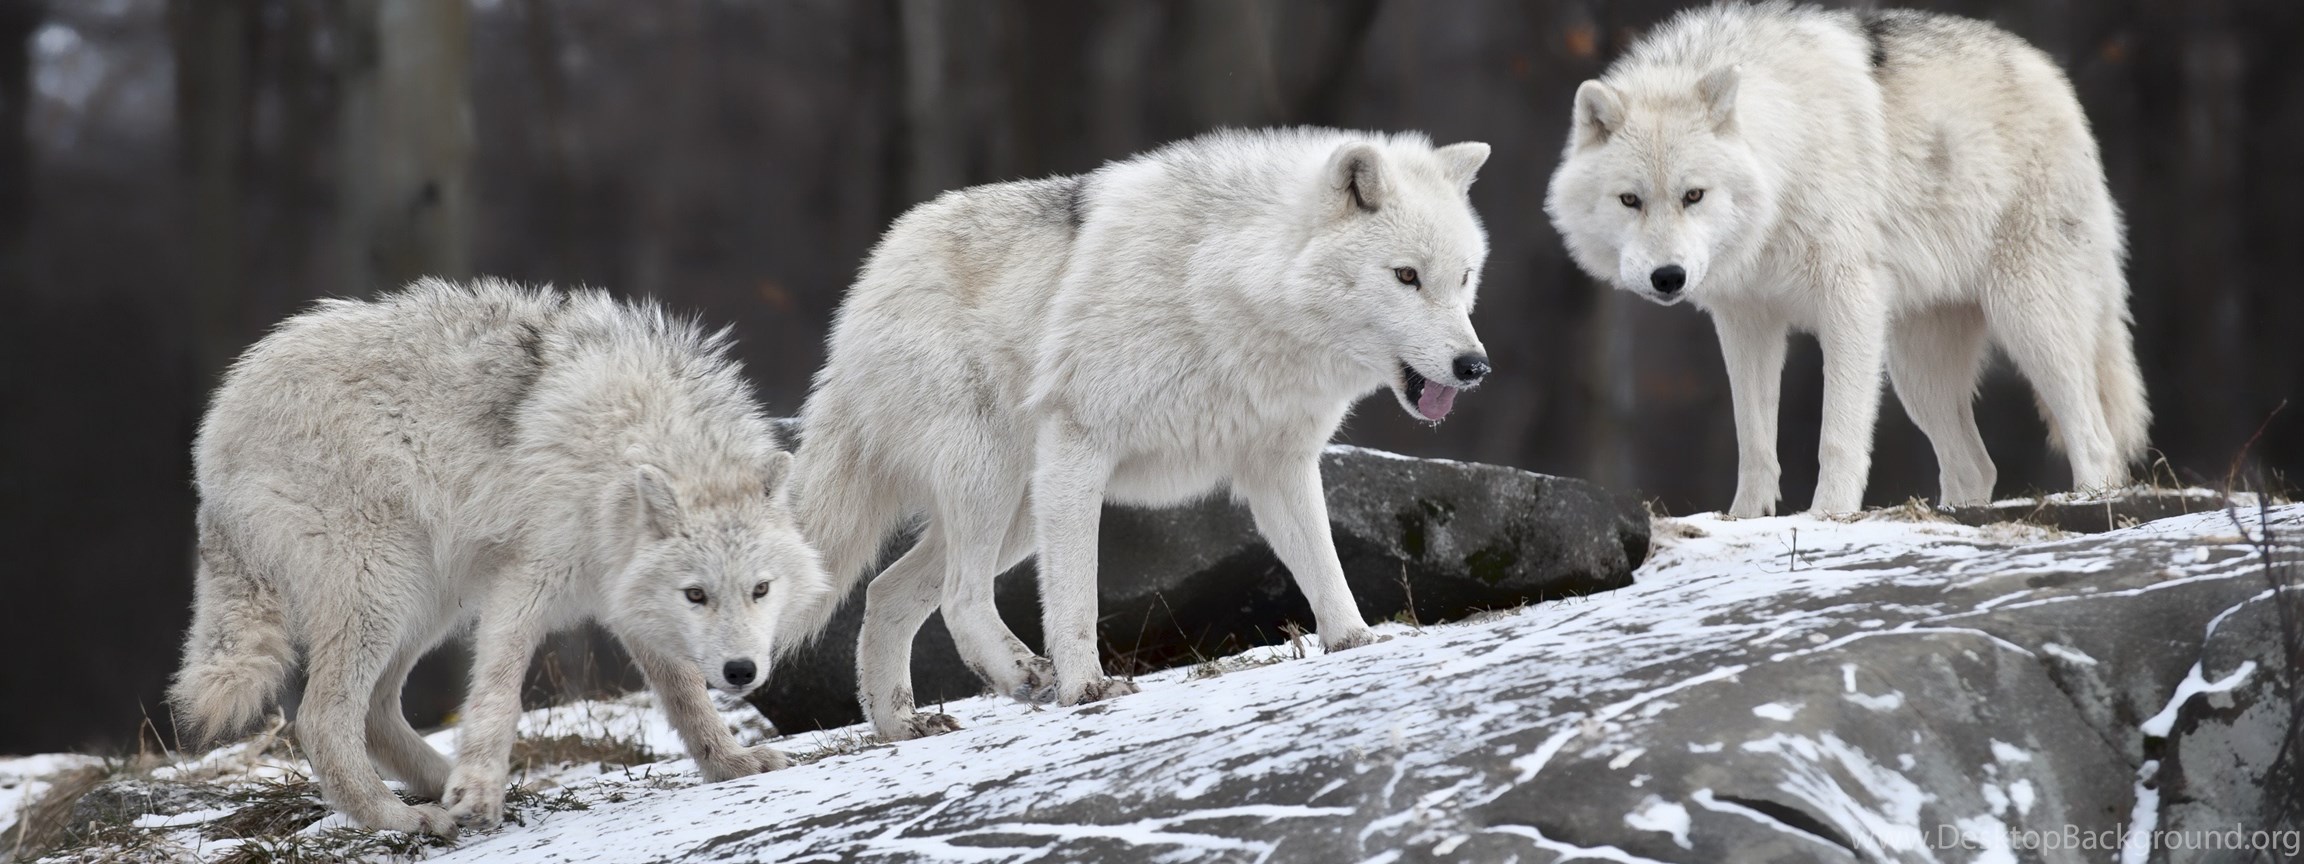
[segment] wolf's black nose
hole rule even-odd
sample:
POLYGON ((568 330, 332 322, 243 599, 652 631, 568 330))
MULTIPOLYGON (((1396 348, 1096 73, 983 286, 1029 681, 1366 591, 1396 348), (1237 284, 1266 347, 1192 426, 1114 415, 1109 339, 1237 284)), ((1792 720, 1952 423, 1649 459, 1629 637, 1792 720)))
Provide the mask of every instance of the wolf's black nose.
POLYGON ((1655 269, 1651 275, 1652 286, 1659 292, 1667 294, 1677 293, 1684 286, 1686 274, 1685 269, 1678 265, 1668 265, 1655 269))
POLYGON ((748 684, 754 679, 757 670, 755 664, 748 659, 729 660, 725 665, 723 670, 725 678, 733 686, 744 686, 748 684))
POLYGON ((1477 353, 1466 353, 1455 358, 1453 362, 1453 372, 1458 379, 1467 384, 1476 383, 1492 370, 1485 355, 1477 353))

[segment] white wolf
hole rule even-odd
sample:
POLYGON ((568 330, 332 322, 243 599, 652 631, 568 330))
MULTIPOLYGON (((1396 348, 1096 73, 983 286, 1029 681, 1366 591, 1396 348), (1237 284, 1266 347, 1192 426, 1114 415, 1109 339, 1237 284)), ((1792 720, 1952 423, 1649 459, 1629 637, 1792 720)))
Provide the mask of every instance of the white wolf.
POLYGON ((1422 136, 1300 129, 1209 134, 1073 177, 988 185, 949 193, 899 218, 872 254, 842 307, 804 415, 795 486, 803 525, 837 583, 859 577, 900 519, 926 516, 919 543, 870 585, 858 654, 863 706, 880 733, 897 740, 956 728, 948 716, 916 714, 908 685, 911 645, 919 625, 940 604, 962 657, 1001 693, 1068 705, 1133 690, 1103 676, 1095 641, 1098 521, 1101 502, 1172 505, 1230 485, 1311 604, 1323 645, 1338 651, 1373 639, 1347 585, 1329 533, 1317 456, 1356 400, 1386 385, 1411 415, 1437 422, 1489 369, 1469 316, 1488 245, 1467 193, 1490 148, 1477 142, 1435 148, 1422 136), (1049 660, 1034 656, 997 617, 993 578, 1038 549, 1049 660))
POLYGON ((720 336, 650 306, 625 306, 598 292, 557 293, 484 280, 466 287, 427 279, 375 302, 332 300, 288 321, 241 356, 219 389, 196 442, 200 558, 194 619, 170 699, 196 736, 233 731, 258 717, 303 648, 308 674, 295 731, 329 802, 365 826, 442 834, 499 821, 525 669, 547 633, 594 617, 612 631, 637 662, 710 781, 783 767, 781 753, 736 742, 709 701, 707 687, 742 693, 757 685, 826 599, 828 580, 785 500, 790 455, 781 451, 720 336), (476 619, 475 662, 452 767, 413 731, 399 709, 408 668, 446 636, 476 619), (370 760, 423 796, 446 807, 404 805, 383 784, 370 760))
POLYGON ((1843 13, 1773 2, 1686 11, 1636 44, 1603 75, 1578 89, 1564 160, 1551 182, 1546 208, 1577 262, 1593 275, 1663 305, 1687 300, 1712 313, 1729 372, 1741 460, 1733 515, 1773 513, 1779 497, 1776 445, 1779 386, 1788 328, 1817 332, 1825 356, 1825 396, 1815 511, 1858 510, 1867 477, 1883 359, 1906 410, 1932 442, 1940 465, 1941 504, 1962 505, 1988 500, 1997 475, 1972 418, 1973 391, 1990 340, 2031 380, 2054 438, 2067 450, 2076 489, 2116 486, 2143 451, 2149 415, 2130 340, 2121 219, 2107 190, 2095 141, 2069 83, 2049 58, 2012 35, 1975 20, 1914 12, 1843 13))

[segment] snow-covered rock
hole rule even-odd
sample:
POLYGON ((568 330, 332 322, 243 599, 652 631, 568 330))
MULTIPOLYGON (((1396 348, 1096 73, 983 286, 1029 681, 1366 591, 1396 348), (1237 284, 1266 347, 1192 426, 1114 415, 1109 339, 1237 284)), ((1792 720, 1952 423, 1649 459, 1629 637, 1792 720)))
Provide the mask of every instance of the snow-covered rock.
MULTIPOLYGON (((686 761, 552 772, 513 825, 446 846, 339 846, 340 854, 479 862, 1207 860, 1831 861, 2194 860, 2185 856, 2115 859, 2123 828, 2183 830, 2236 821, 2277 832, 2272 768, 2284 736, 2294 737, 2294 679, 2275 603, 2304 599, 2270 584, 2266 560, 2295 561, 2304 533, 2304 505, 2182 516, 2085 537, 2020 526, 1970 527, 1894 511, 1857 519, 1700 517, 1658 521, 1653 555, 1630 587, 1432 627, 1386 626, 1391 642, 1329 657, 1273 645, 1220 662, 1146 676, 1140 694, 1061 710, 980 697, 945 704, 966 729, 899 745, 872 744, 854 730, 791 736, 781 746, 820 758, 781 772, 702 786, 686 761), (2112 846, 2026 850, 2051 834, 2112 846)), ((150 832, 195 832, 214 806, 189 803, 190 814, 146 814, 150 832)), ((532 723, 603 708, 588 702, 535 715, 532 723)), ((357 839, 324 821, 298 836, 357 839)))

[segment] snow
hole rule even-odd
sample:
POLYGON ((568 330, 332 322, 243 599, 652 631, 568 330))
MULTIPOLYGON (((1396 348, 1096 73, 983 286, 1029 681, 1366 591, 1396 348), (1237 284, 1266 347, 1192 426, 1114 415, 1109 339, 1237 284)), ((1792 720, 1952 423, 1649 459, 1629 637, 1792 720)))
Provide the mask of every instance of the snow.
POLYGON ((1651 795, 1643 801, 1639 809, 1626 815, 1624 821, 1627 826, 1638 830, 1653 831, 1669 834, 1677 845, 1685 849, 1693 849, 1689 836, 1691 817, 1685 806, 1676 802, 1668 802, 1657 796, 1651 795))
POLYGON ((2179 685, 2175 693, 2160 712, 2140 724, 2140 729, 2147 737, 2164 738, 2169 734, 2182 706, 2196 695, 2228 692, 2243 683, 2256 667, 2255 661, 2246 661, 2228 675, 2213 682, 2204 680, 2201 664, 2194 663, 2186 677, 2179 685))
POLYGON ((2134 806, 2119 858, 2120 864, 2146 864, 2153 845, 2153 838, 2158 829, 2159 807, 2159 792, 2154 783, 2160 763, 2156 760, 2147 760, 2138 770, 2134 788, 2134 806))
MULTIPOLYGON (((577 763, 528 766, 515 781, 582 808, 530 807, 521 821, 427 852, 440 862, 612 862, 638 860, 1058 860, 1083 857, 1263 859, 1279 844, 1239 825, 1326 831, 1359 850, 1345 860, 1394 860, 1512 844, 1565 857, 1628 863, 1651 860, 1612 845, 1578 846, 1530 825, 1478 823, 1465 815, 1533 782, 1569 754, 1597 754, 1628 783, 1646 752, 1627 733, 1730 690, 1755 665, 1818 656, 1864 639, 1936 632, 1974 637, 1980 651, 2035 652, 1964 625, 1981 608, 2074 601, 2078 596, 1957 593, 1958 585, 2037 572, 2087 573, 2112 553, 2074 538, 1889 515, 1858 518, 1701 516, 1657 521, 1653 554, 1630 587, 1440 626, 1379 625, 1391 641, 1345 653, 1298 658, 1284 646, 1260 649, 1221 676, 1193 679, 1181 668, 1138 678, 1142 693, 1088 706, 1057 708, 982 697, 943 705, 964 727, 950 734, 892 745, 870 743, 862 728, 789 736, 775 742, 803 762, 783 771, 706 785, 647 694, 529 712, 522 735, 604 737, 632 743, 665 760, 626 768, 577 763), (1638 677, 1724 644, 1755 646, 1754 663, 1716 665, 1658 678, 1638 677), (1893 609, 1849 596, 1880 584, 1908 588, 1917 599, 1893 609), (1067 804, 1104 801, 1092 817, 1067 804)), ((1940 805, 1910 753, 1868 752, 1830 733, 1783 729, 1752 739, 1706 736, 1683 742, 1688 754, 1771 755, 1791 767, 1780 794, 1842 830, 1866 860, 1930 859, 1921 811, 1940 805)), ((2248 549, 2222 512, 2124 528, 2139 537, 2166 537, 2170 572, 2159 582, 2087 597, 2137 594, 2207 580, 2256 578, 2248 549)), ((1953 814, 1981 845, 1973 861, 2015 860, 2005 845, 2010 823, 2057 799, 2025 777, 2036 755, 2021 741, 1991 741, 1991 763, 1974 768, 1992 812, 1953 814)), ((1749 820, 1836 855, 1843 849, 1706 788, 1648 795, 1620 816, 1624 825, 1686 850, 1703 820, 1749 820)), ((261 737, 151 772, 155 779, 249 783, 304 779, 305 766, 261 737)), ((1751 709, 1767 722, 1793 724, 1806 711, 1895 711, 1908 697, 1849 663, 1823 690, 1751 709)), ((69 756, 0 761, 0 804, 12 815, 42 777, 76 764, 69 756)), ((2185 699, 2238 686, 2255 670, 2246 664, 2212 683, 2197 666, 2145 732, 2164 736, 2185 699)), ((183 830, 219 815, 205 803, 148 818, 155 831, 183 830)), ((2149 828, 2159 817, 2148 771, 2138 776, 2134 828, 2149 828)), ((727 716, 749 742, 769 734, 750 709, 732 705, 727 716)), ((2080 666, 2097 662, 2065 646, 2044 645, 2040 654, 2080 666)), ((342 824, 334 818, 306 830, 315 835, 342 824)), ((2298 521, 2304 508, 2284 507, 2279 518, 2298 521)), ((452 750, 452 731, 428 739, 452 750)))
POLYGON ((1753 708, 1752 712, 1755 716, 1780 722, 1791 722, 1797 715, 1799 706, 1795 704, 1779 703, 1767 703, 1753 708))
POLYGON ((2074 665, 2085 666, 2092 666, 2097 665, 2098 661, 2085 653, 2069 647, 2053 642, 2045 642, 2040 647, 2042 652, 2058 659, 2074 665))
MULTIPOLYGON (((45 754, 23 757, 0 757, 0 828, 13 825, 21 816, 22 812, 51 788, 53 778, 71 771, 101 764, 101 759, 76 754, 45 754)), ((7 833, 0 829, 0 837, 7 833)))

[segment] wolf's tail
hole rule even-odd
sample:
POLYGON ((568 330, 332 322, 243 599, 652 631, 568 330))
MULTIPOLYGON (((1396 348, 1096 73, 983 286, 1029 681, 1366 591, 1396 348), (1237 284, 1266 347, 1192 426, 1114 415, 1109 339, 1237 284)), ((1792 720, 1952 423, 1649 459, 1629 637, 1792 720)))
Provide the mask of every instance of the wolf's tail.
POLYGON ((2145 389, 2133 351, 2132 318, 2124 302, 2118 314, 2106 316, 2105 331, 2100 334, 2096 362, 2101 401, 2117 454, 2123 465, 2133 465, 2144 461, 2151 415, 2145 389))
POLYGON ((794 458, 795 483, 792 489, 803 534, 816 549, 831 580, 830 590, 819 600, 794 611, 785 623, 786 631, 801 634, 796 643, 814 638, 877 562, 883 542, 908 511, 906 498, 875 471, 880 462, 866 453, 855 438, 836 429, 802 425, 802 442, 794 458))
MULTIPOLYGON (((2113 440, 2115 453, 2123 466, 2131 466, 2143 461, 2146 452, 2151 414, 2139 368, 2134 357, 2131 316, 2123 304, 2123 309, 2107 317, 2097 340, 2097 352, 2094 360, 2100 404, 2113 440)), ((2060 451, 2066 448, 2065 437, 2056 419, 2035 391, 2035 404, 2048 427, 2050 446, 2060 451)))
POLYGON ((295 651, 286 623, 281 598, 272 585, 249 571, 236 549, 208 526, 203 525, 193 621, 186 642, 184 660, 167 694, 189 741, 209 741, 242 730, 259 718, 289 674, 295 651))

